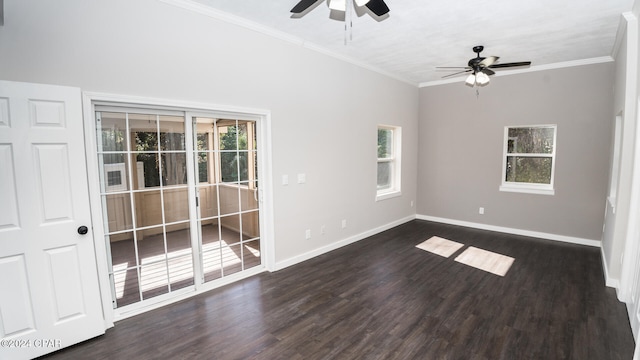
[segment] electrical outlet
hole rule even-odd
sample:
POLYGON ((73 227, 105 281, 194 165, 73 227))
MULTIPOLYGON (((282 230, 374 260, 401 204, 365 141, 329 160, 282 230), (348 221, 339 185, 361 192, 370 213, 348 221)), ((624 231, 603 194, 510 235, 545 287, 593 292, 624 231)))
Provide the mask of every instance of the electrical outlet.
POLYGON ((320 229, 320 231, 321 235, 325 235, 326 231, 326 226, 324 225, 322 225, 320 229))
POLYGON ((479 210, 479 214, 484 214, 484 207, 480 207, 479 210))
POLYGON ((311 238, 311 230, 309 229, 308 228, 305 232, 305 239, 307 239, 307 240, 311 238))
POLYGON ((345 219, 343 219, 341 223, 341 226, 343 229, 347 227, 347 220, 345 219))

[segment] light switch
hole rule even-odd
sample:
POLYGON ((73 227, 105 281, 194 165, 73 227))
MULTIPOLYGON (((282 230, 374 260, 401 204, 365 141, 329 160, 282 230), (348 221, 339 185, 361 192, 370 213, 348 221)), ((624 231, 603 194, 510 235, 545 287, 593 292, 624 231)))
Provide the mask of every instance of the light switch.
POLYGON ((289 183, 289 179, 288 175, 282 175, 282 185, 288 185, 289 183))
POLYGON ((302 173, 301 173, 297 175, 297 179, 299 184, 302 184, 306 182, 306 174, 302 173))

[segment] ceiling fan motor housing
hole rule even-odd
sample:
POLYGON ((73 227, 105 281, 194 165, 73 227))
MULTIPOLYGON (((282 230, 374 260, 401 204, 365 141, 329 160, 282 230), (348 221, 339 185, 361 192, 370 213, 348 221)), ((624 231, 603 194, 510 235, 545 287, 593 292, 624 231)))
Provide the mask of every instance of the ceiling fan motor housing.
POLYGON ((482 57, 479 57, 478 55, 478 57, 470 59, 468 63, 468 66, 472 68, 474 71, 475 72, 480 71, 482 67, 481 68, 480 63, 486 58, 482 57))

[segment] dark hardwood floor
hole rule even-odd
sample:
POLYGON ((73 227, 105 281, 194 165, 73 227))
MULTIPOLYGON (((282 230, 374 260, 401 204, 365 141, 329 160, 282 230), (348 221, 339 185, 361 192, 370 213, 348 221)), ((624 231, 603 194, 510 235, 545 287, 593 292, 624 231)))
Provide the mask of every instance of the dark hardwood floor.
POLYGON ((120 321, 104 335, 50 355, 48 359, 517 359, 632 359, 634 344, 624 304, 618 302, 614 290, 605 287, 599 249, 416 220, 275 273, 265 273, 141 315, 120 321), (455 262, 454 257, 470 245, 513 257, 515 261, 507 274, 501 277, 455 262), (435 235, 467 245, 448 259, 416 248, 417 244, 435 235))

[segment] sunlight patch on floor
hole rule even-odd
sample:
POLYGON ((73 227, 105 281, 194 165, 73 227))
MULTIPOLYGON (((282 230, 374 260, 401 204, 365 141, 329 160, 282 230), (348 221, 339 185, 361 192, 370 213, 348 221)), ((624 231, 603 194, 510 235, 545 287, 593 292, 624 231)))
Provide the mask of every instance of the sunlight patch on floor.
POLYGON ((515 259, 511 257, 484 250, 470 246, 453 260, 457 262, 485 271, 492 273, 496 275, 503 276, 508 272, 515 259))
POLYGON ((116 292, 116 297, 119 299, 123 297, 124 293, 124 286, 126 278, 127 272, 122 270, 126 270, 128 266, 128 262, 125 262, 121 264, 113 264, 115 290, 116 292))
POLYGON ((434 236, 429 239, 415 246, 416 247, 441 256, 448 258, 465 245, 463 244, 449 240, 435 236, 434 236))

